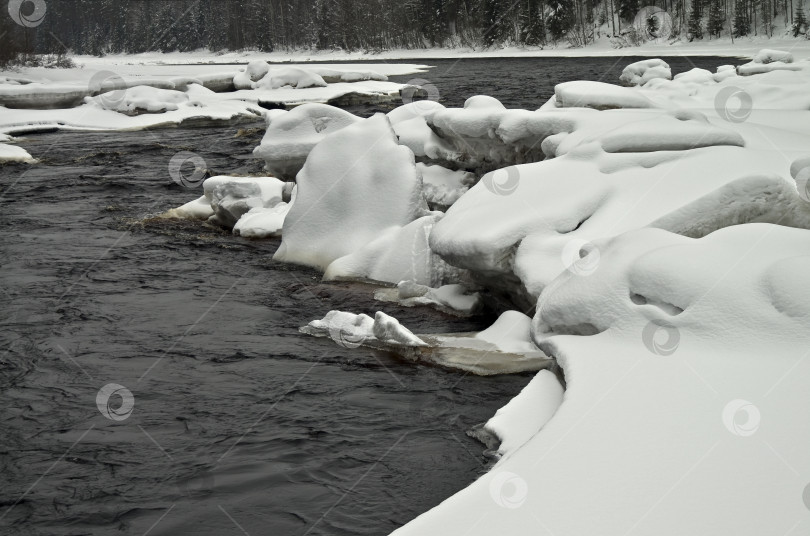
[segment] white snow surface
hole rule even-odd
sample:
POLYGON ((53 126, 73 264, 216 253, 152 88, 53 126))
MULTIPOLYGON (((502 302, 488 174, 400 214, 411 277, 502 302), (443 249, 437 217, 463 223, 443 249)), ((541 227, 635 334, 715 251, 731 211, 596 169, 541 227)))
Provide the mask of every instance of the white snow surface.
MULTIPOLYGON (((331 133, 313 149, 297 178, 297 198, 285 221, 282 244, 275 255, 275 259, 316 267, 329 273, 329 266, 337 260, 370 247, 378 246, 373 242, 385 234, 396 233, 407 241, 413 236, 418 240, 424 224, 418 223, 407 230, 402 229, 428 214, 422 191, 421 178, 416 169, 413 153, 405 147, 399 146, 388 119, 379 114, 331 133)), ((335 268, 330 275, 340 276, 344 270, 335 268)), ((411 278, 398 276, 391 283, 411 278)), ((356 263, 346 260, 353 268, 357 269, 356 263)))
POLYGON ((672 79, 671 69, 667 63, 662 60, 657 58, 642 60, 628 65, 624 69, 619 79, 624 85, 633 86, 639 86, 645 84, 652 79, 659 78, 668 80, 672 79))
POLYGON ((21 147, 4 143, 0 143, 0 163, 7 162, 13 162, 34 163, 38 162, 26 150, 21 147))
POLYGON ((286 113, 277 113, 271 117, 261 144, 254 149, 254 156, 265 160, 267 170, 276 176, 293 179, 303 166, 312 148, 330 134, 361 120, 356 116, 338 108, 322 104, 303 104, 286 113))
POLYGON ((501 442, 498 449, 498 455, 507 456, 521 447, 542 429, 557 411, 562 403, 564 395, 564 389, 554 374, 547 370, 541 370, 520 393, 502 408, 485 424, 484 429, 496 436, 501 442))

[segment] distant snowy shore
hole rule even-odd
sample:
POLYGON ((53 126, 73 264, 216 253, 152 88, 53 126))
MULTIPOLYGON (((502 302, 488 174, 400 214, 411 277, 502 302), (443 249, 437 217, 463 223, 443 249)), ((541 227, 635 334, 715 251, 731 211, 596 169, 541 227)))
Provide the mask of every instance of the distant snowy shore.
POLYGON ((335 61, 344 62, 359 61, 420 60, 447 58, 550 57, 574 57, 597 56, 615 57, 646 56, 652 57, 669 56, 722 56, 740 58, 752 58, 761 48, 777 48, 791 51, 796 59, 810 58, 810 40, 798 39, 790 37, 742 37, 732 41, 728 38, 690 42, 678 41, 673 44, 650 42, 636 47, 614 48, 606 38, 584 47, 572 48, 564 45, 540 47, 497 47, 489 49, 451 48, 401 49, 376 52, 319 51, 315 50, 281 51, 267 53, 258 51, 214 52, 208 51, 164 53, 153 52, 140 54, 110 55, 102 57, 86 56, 73 57, 77 64, 92 68, 99 65, 178 64, 212 64, 245 63, 250 60, 261 59, 271 62, 290 62, 294 63, 335 61))

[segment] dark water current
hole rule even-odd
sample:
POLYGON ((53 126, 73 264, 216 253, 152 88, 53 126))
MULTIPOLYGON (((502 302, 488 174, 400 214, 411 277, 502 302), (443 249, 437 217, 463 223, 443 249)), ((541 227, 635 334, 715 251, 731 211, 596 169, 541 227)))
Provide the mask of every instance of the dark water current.
MULTIPOLYGON (((30 135, 21 143, 41 164, 0 166, 0 515, 0 534, 253 535, 386 534, 468 484, 487 467, 483 447, 464 432, 487 419, 529 382, 529 375, 482 378, 404 362, 386 353, 339 347, 330 341, 299 335, 297 328, 333 309, 370 313, 384 309, 418 333, 480 330, 493 320, 491 315, 462 320, 427 309, 409 309, 373 301, 368 285, 321 283, 317 272, 271 261, 278 240, 249 241, 201 223, 150 220, 151 216, 200 195, 173 183, 167 172, 168 160, 182 150, 202 155, 213 173, 259 174, 262 166, 250 154, 261 139, 263 124, 239 127, 185 128, 133 133, 54 133, 30 135), (128 388, 135 406, 128 418, 118 421, 105 417, 97 407, 98 390, 110 383, 128 388)), ((446 105, 460 105, 470 94, 492 94, 511 107, 536 108, 550 95, 555 82, 572 79, 615 80, 626 60, 598 59, 430 60, 435 69, 421 76, 437 86, 446 105)), ((728 59, 691 58, 696 65, 713 69, 728 59)), ((125 392, 112 395, 109 407, 118 412, 125 392)), ((381 107, 369 106, 352 109, 366 116, 381 107)))

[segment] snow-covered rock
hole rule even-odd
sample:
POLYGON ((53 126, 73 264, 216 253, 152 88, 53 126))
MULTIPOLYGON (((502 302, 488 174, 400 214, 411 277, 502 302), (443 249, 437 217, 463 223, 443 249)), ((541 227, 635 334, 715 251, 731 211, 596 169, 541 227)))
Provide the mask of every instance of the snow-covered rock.
POLYGON ((281 236, 285 218, 289 211, 291 205, 285 202, 281 202, 271 208, 259 207, 252 208, 240 217, 233 228, 233 233, 248 238, 264 238, 281 236))
POLYGON ((285 183, 273 177, 242 177, 216 176, 205 180, 203 184, 205 198, 209 201, 213 214, 211 221, 228 228, 233 228, 242 216, 256 208, 271 208, 282 203, 285 183))
POLYGON ((255 83, 262 79, 270 70, 270 66, 266 61, 260 60, 256 60, 249 62, 245 69, 236 74, 233 79, 233 82, 236 89, 252 89, 255 83))
POLYGON ((161 89, 143 85, 105 93, 98 96, 85 98, 85 103, 97 106, 102 109, 132 115, 144 113, 159 113, 178 110, 180 104, 186 103, 189 99, 189 95, 184 92, 166 89, 161 89))
POLYGON ((311 71, 295 67, 283 67, 285 68, 272 69, 259 80, 253 84, 253 88, 277 89, 286 86, 290 86, 296 89, 310 88, 315 87, 325 87, 328 85, 321 76, 311 71))
POLYGON ((755 63, 766 64, 775 62, 779 62, 787 64, 789 63, 793 63, 794 59, 792 53, 788 51, 783 51, 771 49, 762 49, 751 59, 755 63))
POLYGON ((640 86, 645 84, 652 79, 663 79, 668 80, 672 79, 671 69, 667 63, 657 58, 653 58, 632 63, 625 67, 619 79, 622 84, 629 86, 640 86))
POLYGON ((326 336, 331 338, 338 344, 351 348, 378 343, 386 345, 405 346, 426 346, 425 342, 399 323, 396 319, 380 311, 376 313, 374 319, 364 314, 356 314, 339 311, 330 311, 323 319, 312 321, 300 331, 317 336, 326 336))
POLYGON ((267 170, 274 175, 292 181, 303 166, 312 148, 330 134, 362 120, 358 117, 333 106, 313 103, 299 106, 289 112, 277 114, 271 117, 267 129, 260 145, 254 149, 254 156, 265 160, 267 170))
POLYGON ((556 106, 563 108, 585 107, 600 110, 619 108, 646 108, 653 107, 652 103, 642 94, 632 89, 600 82, 588 81, 573 81, 556 84, 555 89, 556 106))
MULTIPOLYGON (((385 234, 394 232, 427 214, 420 176, 416 169, 413 153, 405 147, 400 146, 388 120, 384 115, 380 114, 353 124, 331 134, 313 148, 297 179, 297 198, 285 221, 283 241, 275 256, 278 260, 311 266, 327 271, 334 261, 363 249, 385 234)), ((393 283, 409 277, 399 277, 393 283)))

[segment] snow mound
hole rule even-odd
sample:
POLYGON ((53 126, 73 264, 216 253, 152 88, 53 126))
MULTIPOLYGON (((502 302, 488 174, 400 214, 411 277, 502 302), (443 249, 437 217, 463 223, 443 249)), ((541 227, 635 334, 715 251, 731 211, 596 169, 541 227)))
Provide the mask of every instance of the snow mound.
POLYGON ((351 348, 378 343, 399 346, 426 346, 425 342, 399 323, 396 319, 380 311, 376 313, 374 319, 364 314, 357 314, 332 310, 323 319, 310 322, 302 331, 307 334, 330 337, 338 344, 351 348))
POLYGON ((295 67, 287 67, 283 68, 270 70, 267 74, 252 85, 257 89, 277 89, 286 86, 290 86, 296 89, 300 89, 318 87, 325 87, 328 85, 320 75, 310 71, 295 67))
POLYGON ((178 110, 180 105, 189 101, 189 95, 180 91, 156 88, 149 86, 141 85, 122 90, 109 92, 93 97, 84 98, 85 103, 93 105, 105 110, 113 111, 129 115, 137 115, 143 113, 160 113, 178 110))
MULTIPOLYGON (((282 243, 274 258, 278 260, 312 266, 327 272, 330 264, 340 258, 357 252, 368 246, 384 234, 394 232, 427 214, 427 207, 423 197, 421 179, 416 169, 413 153, 408 149, 399 145, 388 119, 383 115, 379 114, 331 133, 313 148, 297 178, 297 198, 286 219, 282 243)), ((407 277, 401 277, 390 282, 397 282, 407 277)))
POLYGON ((389 77, 374 71, 352 71, 338 70, 320 67, 314 67, 307 70, 321 77, 326 82, 330 84, 342 82, 350 83, 362 81, 387 81, 389 77))
POLYGON ((272 116, 261 143, 252 153, 258 158, 264 159, 269 173, 284 179, 292 180, 303 166, 312 148, 329 135, 362 120, 358 117, 335 107, 323 104, 310 103, 299 106, 291 111, 272 116))
POLYGON ((254 87, 254 83, 262 79, 270 70, 270 66, 266 61, 260 60, 256 60, 248 63, 245 69, 236 74, 233 79, 234 86, 237 90, 242 89, 251 89, 254 87))
POLYGON ((629 86, 640 86, 645 84, 652 79, 663 79, 668 80, 672 79, 671 69, 667 63, 660 59, 655 58, 640 61, 632 63, 625 67, 619 79, 622 84, 629 86))
POLYGON ((444 218, 435 225, 430 237, 430 248, 451 264, 472 271, 482 284, 508 292, 521 307, 531 307, 543 289, 560 274, 567 271, 571 277, 586 277, 599 257, 591 257, 588 246, 594 239, 617 235, 636 228, 653 226, 690 236, 702 236, 722 227, 752 221, 776 222, 797 227, 810 227, 808 204, 797 194, 795 184, 788 179, 787 163, 779 152, 727 146, 709 147, 684 151, 660 151, 648 153, 606 153, 591 142, 551 160, 518 166, 486 176, 450 208, 444 218))
POLYGON ((562 83, 555 86, 555 98, 557 106, 563 108, 585 107, 600 110, 619 108, 649 108, 654 106, 651 101, 642 94, 637 92, 632 89, 600 82, 584 81, 573 81, 562 83))
POLYGON ((788 51, 783 51, 771 49, 761 49, 752 59, 753 63, 767 64, 775 62, 779 62, 787 64, 794 62, 793 54, 788 51))
MULTIPOLYGON (((810 338, 810 283, 806 275, 810 265, 810 231, 765 224, 731 226, 696 240, 657 229, 643 229, 595 244, 603 252, 599 267, 588 280, 564 279, 543 292, 535 321, 536 342, 558 359, 567 380, 564 401, 536 435, 524 434, 492 470, 462 491, 397 531, 395 535, 519 535, 540 524, 548 534, 726 534, 758 536, 767 527, 789 532, 808 516, 802 497, 807 481, 796 476, 810 474, 810 427, 796 424, 810 421, 807 388, 810 372, 805 359, 810 338), (567 334, 572 325, 592 324, 601 330, 588 337, 567 334)), ((533 431, 538 405, 510 409, 511 419, 533 431)))

